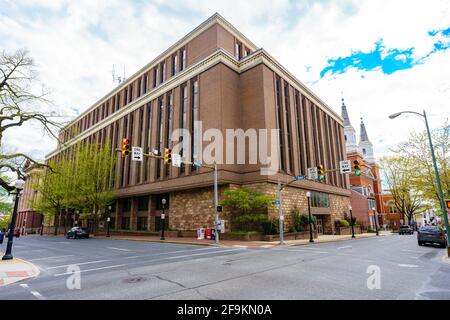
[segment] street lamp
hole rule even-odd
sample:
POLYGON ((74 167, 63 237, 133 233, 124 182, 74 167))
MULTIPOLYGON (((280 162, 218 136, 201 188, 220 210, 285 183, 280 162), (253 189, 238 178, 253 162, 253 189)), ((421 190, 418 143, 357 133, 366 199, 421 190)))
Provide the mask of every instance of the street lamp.
POLYGON ((417 112, 411 111, 405 111, 396 113, 389 116, 390 119, 394 119, 404 113, 410 113, 418 115, 422 117, 425 121, 430 147, 435 174, 438 191, 440 200, 440 204, 443 216, 448 237, 447 238, 447 253, 450 258, 450 228, 447 214, 444 202, 444 197, 441 185, 440 175, 438 169, 431 135, 427 117, 425 110, 424 109, 423 114, 417 112))
POLYGON ((351 222, 352 238, 355 238, 354 227, 354 223, 352 213, 352 208, 350 205, 349 208, 351 222))
POLYGON ((12 252, 13 239, 14 235, 15 228, 18 208, 18 206, 20 195, 21 190, 24 188, 25 182, 25 181, 20 179, 15 181, 14 186, 16 190, 14 194, 15 194, 15 199, 13 213, 11 222, 10 226, 10 230, 8 236, 8 241, 6 250, 5 254, 2 258, 2 260, 9 260, 13 259, 12 252))
POLYGON ((312 227, 311 208, 310 202, 311 194, 310 192, 306 192, 306 195, 308 203, 308 207, 309 223, 310 234, 310 238, 309 242, 313 243, 314 242, 313 238, 312 227))
POLYGON ((110 237, 110 219, 112 207, 109 204, 108 209, 107 225, 107 232, 106 237, 110 237))
POLYGON ((162 205, 162 212, 160 220, 161 236, 160 240, 165 240, 164 236, 165 222, 165 210, 166 200, 164 197, 161 201, 162 205))
POLYGON ((76 210, 76 212, 74 220, 74 226, 76 227, 78 226, 78 222, 77 220, 79 217, 79 210, 76 210))

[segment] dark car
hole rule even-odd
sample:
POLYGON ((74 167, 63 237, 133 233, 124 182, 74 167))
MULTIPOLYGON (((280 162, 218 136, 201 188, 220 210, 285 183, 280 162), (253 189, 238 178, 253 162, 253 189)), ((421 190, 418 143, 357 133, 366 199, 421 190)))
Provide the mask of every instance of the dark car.
POLYGON ((74 227, 68 231, 66 235, 66 237, 67 239, 72 238, 76 239, 79 238, 89 238, 89 232, 87 228, 78 227, 74 227))
POLYGON ((402 225, 401 227, 400 225, 399 231, 399 235, 406 234, 414 234, 414 231, 410 226, 406 225, 402 225))
POLYGON ((445 249, 447 245, 447 236, 444 230, 436 226, 424 226, 419 229, 418 234, 418 244, 421 246, 425 244, 425 243, 438 244, 445 249))

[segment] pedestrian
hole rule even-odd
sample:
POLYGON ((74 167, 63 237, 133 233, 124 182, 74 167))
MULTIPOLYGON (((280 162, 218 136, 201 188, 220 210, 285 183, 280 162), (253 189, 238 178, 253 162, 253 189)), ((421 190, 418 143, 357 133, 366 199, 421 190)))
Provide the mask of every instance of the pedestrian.
POLYGON ((3 243, 6 231, 5 227, 4 229, 3 227, 0 231, 0 244, 1 244, 3 243))

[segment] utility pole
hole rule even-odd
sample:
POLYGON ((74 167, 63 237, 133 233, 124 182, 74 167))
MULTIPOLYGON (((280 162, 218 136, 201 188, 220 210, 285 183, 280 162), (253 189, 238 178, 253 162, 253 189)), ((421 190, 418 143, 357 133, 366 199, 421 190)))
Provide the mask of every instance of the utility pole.
POLYGON ((284 243, 283 224, 284 219, 282 211, 282 195, 281 193, 283 188, 281 185, 280 180, 278 180, 278 213, 279 225, 280 243, 278 244, 283 245, 284 243))

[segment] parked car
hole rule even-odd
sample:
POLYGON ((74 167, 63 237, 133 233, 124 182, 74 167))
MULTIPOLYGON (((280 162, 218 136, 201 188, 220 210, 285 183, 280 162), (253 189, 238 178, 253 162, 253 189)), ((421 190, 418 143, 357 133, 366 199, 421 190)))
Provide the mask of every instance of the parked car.
POLYGON ((400 225, 399 231, 399 235, 406 234, 414 234, 414 231, 410 226, 406 225, 402 225, 401 227, 400 225))
POLYGON ((67 232, 66 237, 67 239, 72 238, 76 239, 79 238, 89 238, 89 232, 87 228, 79 227, 73 227, 67 232))
POLYGON ((418 242, 419 246, 423 246, 425 243, 438 244, 445 249, 447 245, 447 235, 445 231, 439 227, 435 226, 423 226, 419 229, 418 234, 418 242))

